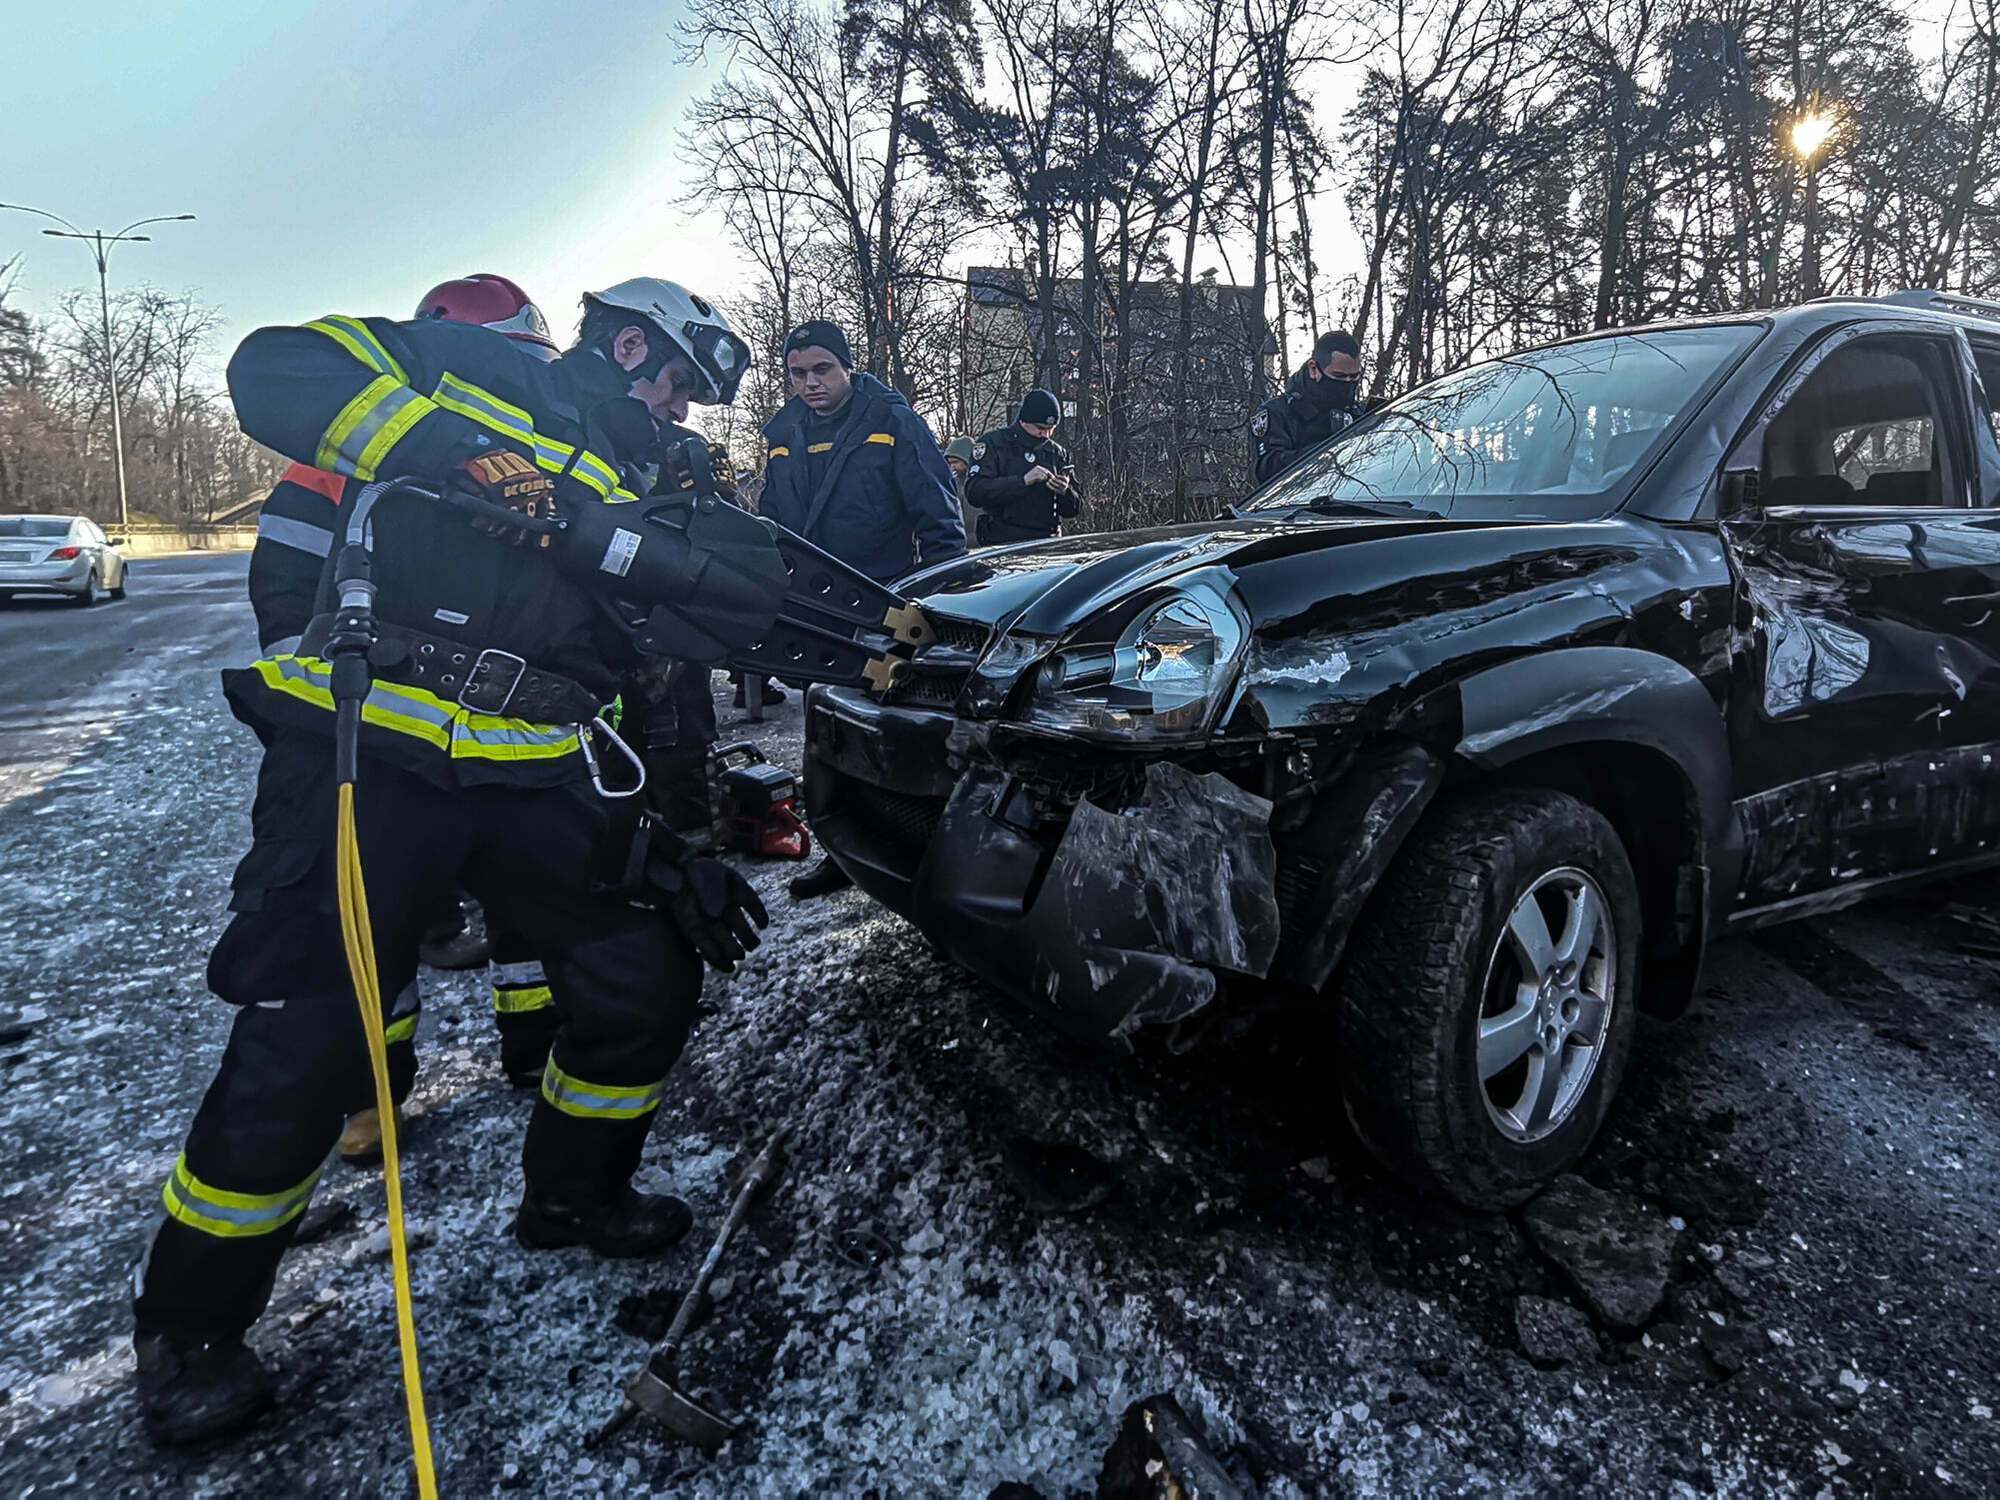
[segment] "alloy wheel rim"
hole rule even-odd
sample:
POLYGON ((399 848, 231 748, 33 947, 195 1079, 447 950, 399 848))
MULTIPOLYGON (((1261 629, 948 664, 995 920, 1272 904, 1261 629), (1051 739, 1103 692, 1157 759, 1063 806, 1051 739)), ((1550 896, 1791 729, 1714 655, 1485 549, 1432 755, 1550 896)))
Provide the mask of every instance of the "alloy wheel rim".
POLYGON ((1587 872, 1567 865, 1542 874, 1515 903, 1489 958, 1475 1033, 1476 1070, 1489 1120, 1509 1140, 1528 1145, 1549 1137, 1574 1115, 1589 1087, 1605 1045, 1617 996, 1617 934, 1603 890, 1587 872))

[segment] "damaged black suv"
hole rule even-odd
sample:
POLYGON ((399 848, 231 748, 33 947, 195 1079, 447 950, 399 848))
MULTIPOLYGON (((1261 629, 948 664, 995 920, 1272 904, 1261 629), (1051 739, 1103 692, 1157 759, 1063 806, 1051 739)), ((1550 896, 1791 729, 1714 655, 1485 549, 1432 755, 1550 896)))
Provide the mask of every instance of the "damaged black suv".
POLYGON ((807 783, 812 826, 856 883, 1039 1017, 1085 1037, 1196 1025, 1250 993, 1335 1013, 1345 1109, 1374 1153, 1411 1179, 1477 1207, 1518 1203, 1584 1151, 1610 1108, 1642 1013, 1671 1017, 1691 1001, 1705 944, 1719 935, 1839 906, 1888 886, 2000 862, 2000 305, 1908 293, 1581 337, 1461 370, 1384 407, 1216 522, 983 551, 905 581, 943 638, 915 654, 886 695, 815 688, 807 712, 807 783))

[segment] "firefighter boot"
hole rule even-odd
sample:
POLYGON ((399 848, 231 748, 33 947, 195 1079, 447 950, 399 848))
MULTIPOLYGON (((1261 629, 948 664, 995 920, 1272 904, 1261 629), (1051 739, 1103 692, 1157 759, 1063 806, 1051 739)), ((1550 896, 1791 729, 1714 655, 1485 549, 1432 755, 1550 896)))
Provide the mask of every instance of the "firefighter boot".
MULTIPOLYGON (((349 1117, 338 1141, 338 1152, 343 1160, 355 1165, 370 1165, 382 1158, 382 1133, 379 1114, 375 1108, 367 1108, 349 1117)), ((396 1113, 399 1143, 404 1141, 404 1120, 399 1107, 396 1113)))
POLYGON ((272 1402, 274 1382, 254 1353, 237 1337, 208 1343, 141 1331, 134 1336, 138 1385, 144 1424, 150 1439, 159 1446, 180 1446, 229 1435, 248 1427, 272 1402))
POLYGON ((627 1186, 607 1202, 572 1204, 529 1187, 520 1206, 515 1227, 517 1241, 529 1249, 552 1249, 584 1245, 605 1258, 639 1258, 657 1254, 680 1240, 692 1225, 691 1211, 683 1201, 670 1195, 645 1193, 627 1186))
POLYGON ((851 879, 829 856, 823 856, 814 868, 791 879, 787 884, 787 890, 794 901, 813 899, 848 888, 853 884, 851 879))

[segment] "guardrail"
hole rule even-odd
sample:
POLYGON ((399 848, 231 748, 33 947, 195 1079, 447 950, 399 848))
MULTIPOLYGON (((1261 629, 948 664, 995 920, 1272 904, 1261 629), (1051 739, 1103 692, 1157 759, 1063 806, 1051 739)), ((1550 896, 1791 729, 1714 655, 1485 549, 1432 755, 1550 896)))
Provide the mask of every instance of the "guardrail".
POLYGON ((113 523, 105 526, 106 534, 123 537, 122 550, 129 556, 138 557, 188 551, 244 551, 254 546, 257 536, 256 524, 208 527, 195 526, 183 527, 151 525, 134 525, 121 529, 113 523))

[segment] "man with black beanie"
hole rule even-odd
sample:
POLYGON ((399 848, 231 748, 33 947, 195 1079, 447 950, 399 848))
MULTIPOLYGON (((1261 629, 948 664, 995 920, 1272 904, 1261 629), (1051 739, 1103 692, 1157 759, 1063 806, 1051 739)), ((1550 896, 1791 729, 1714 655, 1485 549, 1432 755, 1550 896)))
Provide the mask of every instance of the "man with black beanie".
POLYGON ((854 373, 852 353, 844 333, 830 321, 812 320, 791 331, 782 348, 792 397, 763 430, 769 446, 759 510, 877 581, 890 581, 914 569, 961 555, 966 547, 954 480, 933 434, 900 394, 867 373, 854 373))
POLYGON ((1074 467, 1067 449, 1052 437, 1061 417, 1060 403, 1051 392, 1037 388, 1023 395, 1014 425, 989 432, 975 445, 965 484, 966 501, 980 509, 978 542, 983 545, 1000 545, 1056 536, 1060 519, 1078 516, 1081 498, 1075 483, 1074 467))
POLYGON ((1362 370, 1358 340, 1342 329, 1323 334, 1315 344, 1312 358, 1290 377, 1284 392, 1260 405, 1250 423, 1250 444, 1254 482, 1260 485, 1279 475, 1311 450, 1358 420, 1366 410, 1357 397, 1362 370))

